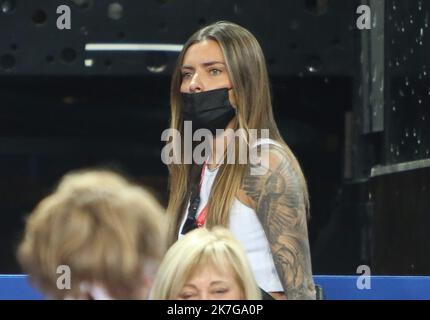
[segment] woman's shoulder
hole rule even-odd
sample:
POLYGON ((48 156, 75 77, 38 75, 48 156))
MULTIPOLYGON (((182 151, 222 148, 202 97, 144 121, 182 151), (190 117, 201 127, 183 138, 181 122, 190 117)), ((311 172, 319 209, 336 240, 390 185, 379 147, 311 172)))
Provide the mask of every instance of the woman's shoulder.
POLYGON ((260 197, 262 193, 266 192, 285 193, 288 185, 288 190, 302 190, 304 185, 300 165, 292 152, 286 144, 282 142, 272 141, 265 141, 258 145, 258 152, 254 153, 254 157, 250 156, 250 162, 244 176, 242 188, 249 197, 254 200, 260 197))
POLYGON ((273 171, 277 169, 282 164, 290 160, 289 150, 287 146, 284 142, 279 142, 275 140, 271 139, 258 139, 252 146, 250 150, 250 160, 248 174, 251 170, 253 171, 260 170, 267 171, 265 170, 273 171))

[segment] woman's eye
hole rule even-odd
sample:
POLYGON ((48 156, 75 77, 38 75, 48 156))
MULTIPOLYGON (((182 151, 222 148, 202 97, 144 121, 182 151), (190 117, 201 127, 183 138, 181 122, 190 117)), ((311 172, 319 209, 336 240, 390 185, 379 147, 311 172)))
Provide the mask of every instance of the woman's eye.
POLYGON ((185 300, 188 299, 192 298, 193 296, 193 294, 191 293, 184 293, 180 295, 181 298, 185 300))
POLYGON ((228 292, 228 289, 224 288, 220 289, 218 289, 214 291, 216 295, 217 294, 224 294, 228 292))
POLYGON ((187 72, 188 73, 182 73, 182 79, 184 79, 189 78, 191 74, 187 72))
POLYGON ((217 69, 211 69, 210 72, 212 75, 217 75, 221 73, 221 70, 217 69))

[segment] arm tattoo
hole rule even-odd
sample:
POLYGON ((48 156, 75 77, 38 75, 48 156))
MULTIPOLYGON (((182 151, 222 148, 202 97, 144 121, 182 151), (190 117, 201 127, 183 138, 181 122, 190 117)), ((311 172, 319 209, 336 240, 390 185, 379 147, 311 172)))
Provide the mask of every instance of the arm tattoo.
POLYGON ((254 203, 258 217, 263 226, 270 245, 275 265, 283 286, 287 299, 315 299, 315 289, 312 276, 310 252, 308 236, 305 204, 299 176, 285 155, 279 151, 271 149, 270 155, 280 159, 280 164, 273 168, 267 168, 265 175, 251 175, 249 170, 244 179, 243 189, 254 203))

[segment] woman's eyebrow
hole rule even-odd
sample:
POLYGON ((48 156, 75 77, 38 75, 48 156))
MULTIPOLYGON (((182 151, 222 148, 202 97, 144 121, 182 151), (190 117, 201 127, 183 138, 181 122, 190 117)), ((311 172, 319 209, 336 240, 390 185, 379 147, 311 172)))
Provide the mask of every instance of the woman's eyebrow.
POLYGON ((182 66, 181 69, 182 70, 193 70, 195 69, 191 66, 185 65, 186 66, 182 66))
MULTIPOLYGON (((206 67, 216 64, 221 64, 225 65, 225 63, 221 61, 208 61, 210 62, 205 62, 200 64, 204 67, 206 67)), ((184 65, 180 68, 183 70, 186 69, 190 70, 194 70, 195 68, 192 66, 188 65, 184 65)))
POLYGON ((216 280, 218 281, 212 281, 210 284, 210 286, 215 285, 222 284, 226 284, 229 282, 221 280, 216 280))
POLYGON ((210 62, 205 62, 201 64, 201 65, 205 67, 210 66, 216 64, 221 64, 225 65, 225 63, 220 61, 208 61, 210 62))

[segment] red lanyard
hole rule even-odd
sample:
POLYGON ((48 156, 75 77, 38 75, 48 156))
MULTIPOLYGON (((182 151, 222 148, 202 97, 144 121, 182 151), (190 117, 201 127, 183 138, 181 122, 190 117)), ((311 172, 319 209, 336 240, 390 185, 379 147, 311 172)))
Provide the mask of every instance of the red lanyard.
MULTIPOLYGON (((202 210, 201 210, 196 219, 196 223, 198 227, 200 227, 204 226, 207 216, 207 202, 202 210)), ((200 186, 200 188, 199 193, 200 193, 202 185, 204 175, 206 166, 206 162, 205 164, 204 162, 201 175, 200 186)))

